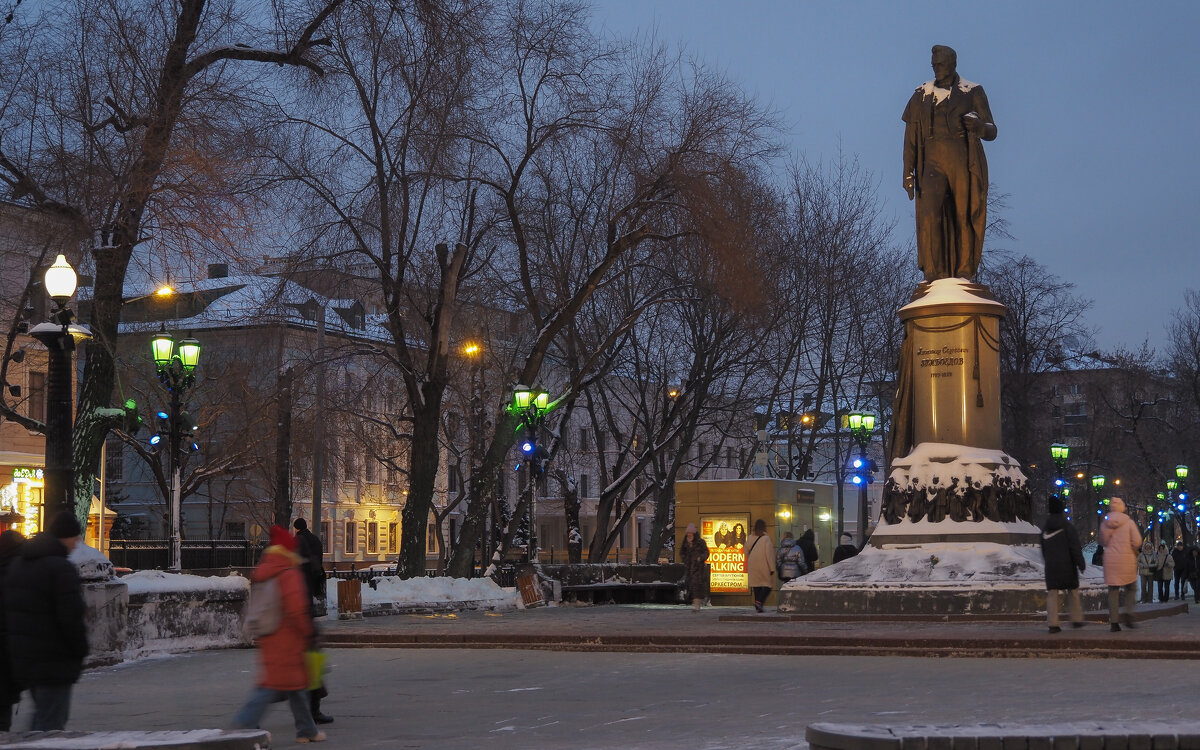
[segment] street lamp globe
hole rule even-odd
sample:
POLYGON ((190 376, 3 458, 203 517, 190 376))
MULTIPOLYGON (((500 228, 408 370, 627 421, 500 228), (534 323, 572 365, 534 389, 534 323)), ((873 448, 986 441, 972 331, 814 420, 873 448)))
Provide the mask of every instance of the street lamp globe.
POLYGON ((193 373, 198 364, 201 348, 200 341, 190 337, 181 341, 178 346, 179 357, 182 365, 186 373, 191 374, 193 373))
POLYGON ((159 370, 163 370, 169 366, 174 353, 174 338, 168 333, 162 330, 151 339, 151 347, 153 356, 156 366, 159 370))
POLYGON ((1188 467, 1185 465, 1176 465, 1175 471, 1177 478, 1181 481, 1185 481, 1188 476, 1188 467))
POLYGON ((75 292, 77 281, 76 273, 63 254, 59 254, 53 265, 46 270, 44 277, 44 281, 46 293, 59 305, 63 306, 75 292))
POLYGON ((1104 487, 1106 480, 1103 475, 1094 475, 1091 479, 1091 483, 1093 488, 1100 491, 1104 487))
POLYGON ((1063 464, 1068 460, 1069 454, 1069 446, 1061 443, 1054 443, 1050 447, 1052 458, 1057 464, 1063 464))

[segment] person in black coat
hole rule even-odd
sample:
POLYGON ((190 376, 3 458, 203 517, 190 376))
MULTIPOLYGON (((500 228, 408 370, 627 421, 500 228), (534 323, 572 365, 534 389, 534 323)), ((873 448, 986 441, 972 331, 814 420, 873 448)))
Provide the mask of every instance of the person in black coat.
POLYGON ((3 593, 8 637, 8 650, 16 680, 30 690, 35 706, 32 727, 34 731, 62 730, 68 721, 72 686, 79 678, 89 647, 84 619, 85 609, 77 568, 66 558, 79 542, 82 529, 72 512, 63 511, 54 518, 48 530, 35 535, 12 561, 6 574, 3 593))
POLYGON ((1175 564, 1173 571, 1175 599, 1181 600, 1188 595, 1189 578, 1186 573, 1186 565, 1189 554, 1184 545, 1183 540, 1178 540, 1171 554, 1175 564))
POLYGON ((1048 503, 1049 516, 1042 530, 1041 547, 1044 556, 1049 632, 1054 633, 1062 632, 1059 626, 1059 591, 1066 591, 1072 625, 1077 628, 1084 626, 1079 588, 1079 575, 1086 567, 1077 530, 1064 516, 1062 500, 1053 496, 1048 503))
MULTIPOLYGON (((12 714, 13 706, 19 702, 22 688, 13 675, 11 661, 7 647, 7 628, 5 620, 5 609, 2 593, 4 588, 0 585, 0 731, 11 731, 12 714)), ((20 552, 26 540, 24 536, 13 528, 0 533, 0 582, 2 582, 11 562, 20 552)))
POLYGON ((807 570, 809 572, 816 570, 818 565, 819 551, 815 541, 815 532, 811 529, 806 529, 802 534, 799 540, 798 545, 804 557, 807 570))

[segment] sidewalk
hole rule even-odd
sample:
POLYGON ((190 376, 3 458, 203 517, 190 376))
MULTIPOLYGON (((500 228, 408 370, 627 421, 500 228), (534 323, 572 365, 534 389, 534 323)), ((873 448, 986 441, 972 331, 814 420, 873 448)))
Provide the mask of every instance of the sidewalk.
POLYGON ((1044 618, 938 621, 910 619, 805 619, 771 613, 755 614, 750 607, 709 607, 696 614, 689 607, 665 605, 613 605, 548 607, 499 613, 474 611, 454 614, 395 615, 354 620, 325 620, 321 626, 327 646, 334 648, 409 647, 430 648, 506 648, 569 651, 682 652, 771 654, 1030 657, 1059 656, 1079 657, 1200 659, 1200 617, 1181 602, 1143 606, 1138 613, 1138 627, 1115 633, 1109 631, 1106 613, 1090 613, 1086 627, 1049 634, 1044 618))

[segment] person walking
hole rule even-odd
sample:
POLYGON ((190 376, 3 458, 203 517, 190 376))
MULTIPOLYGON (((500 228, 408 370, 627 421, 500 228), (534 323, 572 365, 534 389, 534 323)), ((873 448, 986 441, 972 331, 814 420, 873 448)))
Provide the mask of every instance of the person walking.
POLYGON ((748 542, 748 550, 746 556, 746 566, 749 585, 753 593, 755 610, 763 613, 765 603, 774 584, 775 566, 775 554, 773 542, 766 532, 766 523, 762 518, 755 521, 752 535, 748 542))
POLYGON ((1136 559, 1137 571, 1141 583, 1140 603, 1146 604, 1153 602, 1154 585, 1156 574, 1157 561, 1151 541, 1147 540, 1143 545, 1141 550, 1136 559))
MULTIPOLYGON (((13 675, 12 664, 7 645, 6 609, 2 595, 3 589, 0 585, 0 731, 7 732, 11 730, 13 708, 20 700, 22 687, 13 675)), ((2 583, 11 563, 20 552, 26 540, 24 536, 14 529, 9 529, 0 534, 0 583, 2 583)))
POLYGON ((686 595, 691 600, 694 612, 699 612, 703 602, 709 596, 709 573, 707 563, 709 556, 709 550, 706 542, 698 532, 694 523, 689 523, 685 531, 685 535, 680 547, 681 559, 684 565, 686 595))
POLYGON ((1194 546, 1188 549, 1184 567, 1184 574, 1191 586, 1194 598, 1194 603, 1200 604, 1200 548, 1194 546))
POLYGON ((1189 555, 1182 540, 1178 540, 1171 553, 1174 563, 1174 594, 1176 600, 1182 600, 1187 594, 1189 579, 1186 572, 1186 565, 1189 555))
POLYGON ((276 581, 281 618, 275 631, 257 638, 259 672, 255 687, 233 720, 233 728, 257 728, 270 703, 287 700, 293 715, 298 743, 322 742, 327 736, 318 730, 309 707, 308 690, 310 680, 305 653, 310 648, 314 634, 308 590, 299 567, 300 561, 296 552, 297 540, 282 526, 271 526, 269 544, 251 575, 251 582, 264 583, 272 579, 276 581))
POLYGON ((781 540, 776 559, 777 569, 781 583, 793 580, 803 575, 806 571, 804 565, 802 553, 791 531, 785 533, 781 540))
POLYGON ((80 541, 81 525, 72 512, 62 511, 53 518, 48 529, 35 535, 10 562, 4 583, 4 601, 8 651, 16 681, 29 689, 34 701, 33 731, 62 730, 68 721, 73 683, 78 681, 89 649, 84 619, 85 609, 78 570, 67 558, 80 541))
POLYGON ((835 549, 833 555, 833 563, 837 563, 844 560, 855 556, 860 552, 854 543, 852 534, 844 533, 840 536, 840 543, 835 549))
POLYGON ((1048 517, 1043 527, 1040 543, 1045 563, 1044 569, 1047 594, 1047 612, 1049 632, 1053 634, 1061 632, 1059 624, 1059 593, 1065 592, 1072 626, 1078 628, 1084 625, 1079 587, 1079 576, 1086 568, 1078 533, 1074 526, 1064 517, 1062 499, 1051 497, 1048 504, 1048 517))
POLYGON ((805 530, 801 535, 798 544, 804 557, 806 573, 816 570, 819 564, 819 549, 816 543, 814 531, 810 528, 805 530))
MULTIPOLYGON (((309 528, 305 518, 296 518, 293 523, 297 545, 297 553, 301 560, 301 570, 305 580, 314 618, 323 617, 327 614, 326 595, 326 574, 323 565, 323 546, 321 540, 309 528)), ((320 703, 328 694, 323 678, 317 688, 309 689, 310 708, 314 721, 319 724, 333 723, 334 719, 320 710, 320 703)), ((314 622, 314 652, 319 641, 319 633, 314 622)))
POLYGON ((1175 562, 1169 550, 1165 541, 1160 541, 1158 551, 1156 555, 1156 580, 1158 584, 1158 599, 1160 603, 1169 601, 1171 583, 1174 579, 1174 572, 1175 562))
POLYGON ((1135 555, 1143 540, 1136 524, 1125 513, 1125 505, 1121 497, 1112 497, 1109 504, 1109 512, 1100 529, 1100 541, 1104 548, 1104 576, 1108 591, 1110 631, 1115 632, 1122 630, 1118 621, 1118 607, 1120 596, 1124 596, 1125 613, 1122 619, 1129 628, 1136 627, 1132 618, 1136 607, 1135 586, 1138 572, 1135 555))

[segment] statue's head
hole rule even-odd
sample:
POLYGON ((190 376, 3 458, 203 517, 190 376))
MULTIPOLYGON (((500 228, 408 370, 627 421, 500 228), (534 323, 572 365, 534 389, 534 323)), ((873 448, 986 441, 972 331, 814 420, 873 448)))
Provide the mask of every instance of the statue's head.
POLYGON ((947 81, 955 75, 957 63, 957 55, 955 50, 949 46, 941 45, 933 45, 932 50, 931 63, 936 80, 941 81, 947 81))

